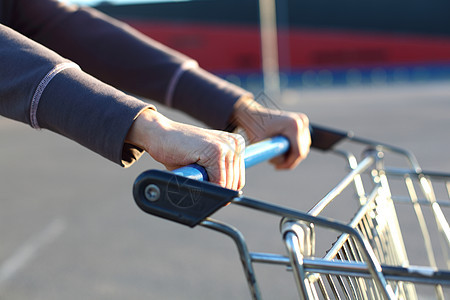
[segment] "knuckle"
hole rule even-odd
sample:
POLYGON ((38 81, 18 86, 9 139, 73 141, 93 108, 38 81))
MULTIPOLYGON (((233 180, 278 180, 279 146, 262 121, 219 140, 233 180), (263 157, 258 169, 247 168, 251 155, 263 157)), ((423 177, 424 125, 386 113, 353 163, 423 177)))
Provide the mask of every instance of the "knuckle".
POLYGON ((299 113, 301 114, 296 114, 296 118, 295 119, 296 125, 299 130, 301 130, 309 128, 309 119, 305 114, 299 113))
POLYGON ((301 120, 305 126, 308 126, 309 124, 309 119, 307 115, 303 113, 299 113, 298 115, 301 120))
POLYGON ((239 134, 234 134, 236 146, 236 150, 240 152, 244 150, 245 148, 245 144, 246 144, 245 140, 243 136, 239 134))
POLYGON ((234 138, 236 139, 239 144, 245 143, 245 141, 244 137, 240 134, 235 133, 234 135, 233 133, 234 138))
POLYGON ((234 139, 233 134, 228 133, 225 133, 221 136, 220 143, 219 141, 220 146, 223 151, 228 151, 235 148, 235 143, 236 145, 235 138, 234 139))

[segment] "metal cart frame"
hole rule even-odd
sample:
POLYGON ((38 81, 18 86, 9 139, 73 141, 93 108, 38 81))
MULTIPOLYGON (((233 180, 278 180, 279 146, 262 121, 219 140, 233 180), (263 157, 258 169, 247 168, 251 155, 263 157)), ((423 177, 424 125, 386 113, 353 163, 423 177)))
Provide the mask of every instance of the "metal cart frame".
MULTIPOLYGON (((145 212, 193 227, 198 225, 228 235, 236 244, 248 284, 252 299, 261 299, 261 294, 253 266, 256 262, 286 266, 293 273, 300 298, 307 299, 417 299, 416 284, 434 285, 437 299, 445 299, 443 286, 450 286, 450 228, 440 206, 450 206, 450 174, 422 171, 415 157, 409 152, 402 149, 356 137, 349 133, 313 126, 313 147, 334 153, 346 159, 350 172, 324 197, 308 213, 245 197, 238 192, 225 189, 204 181, 206 174, 199 166, 190 166, 171 172, 152 170, 142 173, 136 180, 133 191, 136 202, 145 212), (232 226, 210 218, 211 213, 230 203, 281 217, 280 230, 288 254, 258 253, 249 251, 242 233, 232 226), (428 258, 428 266, 414 266, 409 262, 394 202, 411 204, 421 231, 428 258), (359 207, 350 222, 345 223, 320 216, 323 210, 347 189, 352 187, 355 191, 359 207), (327 228, 338 232, 337 239, 324 257, 316 257, 315 252, 315 227, 327 228), (436 253, 430 239, 430 231, 423 212, 423 206, 430 208, 440 238, 442 258, 446 269, 437 268, 436 253), (339 149, 336 145, 344 140, 361 145, 365 148, 363 158, 358 162, 355 155, 350 152, 339 149), (408 166, 404 168, 391 168, 386 166, 386 157, 391 154, 405 158, 408 166), (397 195, 392 192, 389 181, 398 179, 402 181, 406 189, 406 195, 397 195), (443 185, 446 199, 437 199, 432 182, 443 185)), ((285 138, 277 137, 248 147, 245 154, 246 168, 285 152, 290 146, 285 138)))

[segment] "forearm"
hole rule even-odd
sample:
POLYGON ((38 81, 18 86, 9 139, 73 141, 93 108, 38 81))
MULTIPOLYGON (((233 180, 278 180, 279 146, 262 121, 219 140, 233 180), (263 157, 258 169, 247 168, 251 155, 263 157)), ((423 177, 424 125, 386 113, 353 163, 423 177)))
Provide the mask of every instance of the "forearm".
POLYGON ((125 137, 132 123, 141 110, 148 105, 113 88, 103 83, 83 72, 74 64, 51 51, 4 26, 0 25, 0 52, 2 56, 0 64, 0 99, 0 114, 13 119, 29 124, 35 128, 46 128, 70 138, 105 157, 119 164, 127 165, 137 158, 141 151, 124 144, 125 137))
POLYGON ((40 128, 48 129, 71 139, 116 163, 123 166, 129 166, 141 156, 143 150, 126 143, 125 139, 129 129, 139 114, 151 106, 99 81, 91 76, 78 70, 71 69, 63 71, 52 79, 43 92, 37 113, 37 118, 40 128))
POLYGON ((15 0, 14 18, 9 26, 36 41, 79 64, 83 70, 99 79, 120 89, 142 96, 146 96, 158 101, 163 101, 167 87, 173 73, 188 58, 150 39, 123 23, 113 19, 93 9, 65 5, 55 0, 15 0))
POLYGON ((230 129, 228 121, 235 101, 247 92, 199 68, 193 60, 145 36, 123 23, 108 17, 92 9, 86 8, 80 9, 66 6, 54 0, 15 0, 17 4, 15 13, 16 17, 10 24, 17 30, 76 62, 88 73, 122 90, 168 105, 185 112, 215 129, 230 129))
POLYGON ((180 79, 178 87, 175 92, 174 97, 173 107, 187 113, 195 118, 204 122, 212 128, 221 130, 232 131, 236 126, 232 116, 236 103, 240 98, 247 97, 252 97, 251 93, 227 82, 203 70, 200 69, 196 70, 187 71, 180 79), (190 101, 186 97, 194 99, 190 101))

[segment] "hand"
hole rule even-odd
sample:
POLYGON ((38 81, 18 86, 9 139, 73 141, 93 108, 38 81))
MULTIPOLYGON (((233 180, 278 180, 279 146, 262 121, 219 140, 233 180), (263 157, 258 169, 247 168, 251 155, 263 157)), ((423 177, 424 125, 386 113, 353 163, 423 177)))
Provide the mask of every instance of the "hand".
POLYGON ((261 105, 252 99, 247 97, 242 97, 235 105, 234 113, 232 119, 235 124, 243 128, 246 134, 249 139, 250 143, 254 143, 264 139, 278 135, 282 135, 289 139, 290 143, 290 150, 286 155, 275 158, 270 161, 279 169, 291 169, 297 166, 308 155, 311 143, 311 138, 309 128, 309 121, 306 114, 281 111, 267 108, 261 105))
POLYGON ((205 129, 172 121, 155 111, 150 109, 141 113, 135 121, 129 131, 126 141, 145 150, 157 161, 163 164, 167 169, 171 170, 194 163, 204 166, 211 182, 216 183, 224 187, 235 190, 242 189, 245 183, 245 167, 243 157, 245 142, 241 135, 221 131, 205 129))

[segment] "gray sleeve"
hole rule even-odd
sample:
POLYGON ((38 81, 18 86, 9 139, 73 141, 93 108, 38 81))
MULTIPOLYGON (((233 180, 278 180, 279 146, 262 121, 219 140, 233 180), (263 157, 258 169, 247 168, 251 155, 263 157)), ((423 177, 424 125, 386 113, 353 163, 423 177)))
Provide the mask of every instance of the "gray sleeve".
POLYGON ((187 71, 182 74, 171 92, 173 98, 168 101, 167 96, 174 76, 183 64, 192 59, 159 43, 128 26, 93 9, 65 5, 55 0, 3 0, 7 2, 15 2, 15 7, 12 11, 13 17, 9 19, 9 26, 38 42, 79 64, 84 71, 115 87, 130 93, 165 104, 171 103, 173 107, 185 112, 215 129, 227 129, 234 104, 240 97, 248 92, 199 68, 187 71))
POLYGON ((9 28, 0 24, 0 114, 5 116, 31 125, 36 128, 44 128, 54 131, 75 141, 109 159, 123 166, 127 166, 139 157, 143 151, 123 143, 132 123, 139 113, 150 106, 96 79, 80 70, 76 65, 9 28))
POLYGON ((173 107, 187 113, 195 118, 199 119, 214 128, 224 130, 231 131, 235 128, 234 124, 230 123, 230 117, 232 114, 235 102, 244 95, 251 95, 250 93, 200 68, 196 69, 188 70, 182 74, 175 89, 173 99, 173 107), (186 101, 186 98, 194 98, 196 102, 186 101))

